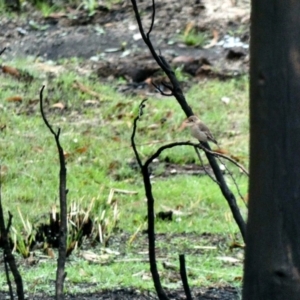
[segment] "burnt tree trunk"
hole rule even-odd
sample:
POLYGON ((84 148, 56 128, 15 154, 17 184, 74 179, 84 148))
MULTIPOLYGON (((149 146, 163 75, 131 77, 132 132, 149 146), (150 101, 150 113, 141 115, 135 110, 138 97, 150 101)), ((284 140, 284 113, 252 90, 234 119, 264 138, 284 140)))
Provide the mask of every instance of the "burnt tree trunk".
POLYGON ((244 300, 280 300, 284 299, 295 300, 300 298, 300 139, 300 1, 284 0, 252 0, 251 26, 250 101, 250 165, 249 214, 246 237, 246 250, 243 297, 244 300))

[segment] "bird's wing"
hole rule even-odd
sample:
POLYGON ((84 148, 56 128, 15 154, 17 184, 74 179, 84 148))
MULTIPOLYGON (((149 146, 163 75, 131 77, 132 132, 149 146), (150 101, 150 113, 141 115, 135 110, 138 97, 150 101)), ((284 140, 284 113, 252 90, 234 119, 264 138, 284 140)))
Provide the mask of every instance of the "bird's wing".
POLYGON ((209 140, 210 140, 217 145, 218 145, 217 141, 216 140, 211 134, 210 132, 205 134, 207 134, 208 141, 209 140))
POLYGON ((200 130, 206 133, 208 139, 215 143, 216 145, 217 143, 217 142, 213 136, 209 129, 203 122, 199 122, 199 126, 200 130))
POLYGON ((197 122, 200 130, 206 132, 210 132, 209 128, 202 122, 200 120, 197 122))

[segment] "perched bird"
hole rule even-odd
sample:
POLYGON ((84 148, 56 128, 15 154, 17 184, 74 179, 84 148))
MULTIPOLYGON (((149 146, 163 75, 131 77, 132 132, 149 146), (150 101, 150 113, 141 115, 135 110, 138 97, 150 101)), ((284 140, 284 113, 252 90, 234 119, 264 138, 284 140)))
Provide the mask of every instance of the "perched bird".
POLYGON ((186 119, 184 123, 185 123, 184 127, 190 127, 191 135, 195 138, 199 140, 201 142, 206 142, 210 141, 218 145, 217 141, 215 139, 211 133, 209 129, 199 118, 194 115, 186 119))

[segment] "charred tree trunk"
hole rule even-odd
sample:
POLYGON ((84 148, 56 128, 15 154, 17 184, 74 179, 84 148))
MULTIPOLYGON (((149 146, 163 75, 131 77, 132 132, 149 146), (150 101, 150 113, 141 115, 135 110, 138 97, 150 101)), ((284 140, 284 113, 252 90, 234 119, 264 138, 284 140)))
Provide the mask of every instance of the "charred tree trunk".
POLYGON ((252 0, 251 31, 250 95, 250 126, 251 130, 250 145, 250 165, 249 214, 246 238, 246 252, 243 297, 244 300, 272 300, 281 299, 298 300, 300 296, 300 160, 299 156, 300 144, 300 1, 284 0, 252 0))

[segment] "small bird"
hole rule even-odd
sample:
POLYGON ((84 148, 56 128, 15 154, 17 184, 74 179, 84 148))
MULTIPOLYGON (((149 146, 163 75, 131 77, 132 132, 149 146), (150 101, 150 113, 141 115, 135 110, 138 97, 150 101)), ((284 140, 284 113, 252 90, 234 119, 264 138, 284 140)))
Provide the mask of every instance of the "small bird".
POLYGON ((194 115, 186 119, 184 123, 185 123, 184 127, 190 127, 191 135, 195 138, 199 140, 201 142, 206 142, 210 141, 218 145, 217 141, 215 139, 211 133, 209 129, 199 118, 194 115))

